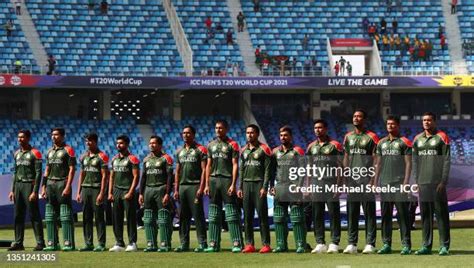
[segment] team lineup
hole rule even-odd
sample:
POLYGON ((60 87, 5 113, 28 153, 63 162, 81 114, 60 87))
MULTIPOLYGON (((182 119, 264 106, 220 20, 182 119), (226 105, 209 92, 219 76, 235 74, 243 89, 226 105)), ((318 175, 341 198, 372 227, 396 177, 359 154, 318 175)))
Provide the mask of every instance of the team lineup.
MULTIPOLYGON (((74 149, 65 143, 66 132, 62 127, 51 130, 52 147, 45 154, 46 168, 42 170, 43 154, 30 145, 31 131, 18 130, 18 142, 20 149, 15 152, 13 181, 9 199, 14 203, 15 225, 15 241, 9 251, 25 250, 23 245, 26 213, 30 215, 36 242, 35 251, 76 251, 72 202, 73 198, 82 205, 84 245, 79 251, 107 251, 106 238, 105 204, 108 200, 112 205, 114 245, 107 250, 111 252, 137 252, 137 210, 142 207, 146 246, 144 252, 187 252, 194 246, 193 252, 219 252, 221 248, 221 231, 225 222, 228 227, 233 253, 250 253, 257 252, 254 236, 254 216, 256 210, 261 240, 260 253, 288 252, 289 221, 292 228, 296 253, 340 253, 341 217, 340 191, 330 189, 352 188, 368 189, 379 188, 388 189, 395 185, 418 193, 422 231, 421 247, 413 254, 426 255, 433 253, 433 217, 436 216, 440 240, 438 255, 449 255, 450 231, 447 191, 450 163, 450 148, 448 136, 436 127, 436 115, 427 111, 422 118, 423 131, 411 141, 400 133, 400 118, 389 115, 385 121, 386 131, 382 139, 366 128, 366 112, 357 108, 352 117, 353 130, 346 134, 342 144, 328 136, 328 122, 319 118, 313 125, 316 139, 304 149, 294 144, 291 126, 284 126, 279 129, 280 145, 273 149, 259 141, 260 128, 252 123, 245 128, 247 142, 242 148, 227 135, 229 127, 225 119, 215 122, 215 138, 205 147, 195 140, 196 131, 192 125, 183 126, 182 133, 183 146, 172 156, 163 151, 163 139, 152 135, 149 140, 149 153, 142 161, 129 150, 130 140, 125 134, 116 138, 117 154, 109 161, 107 154, 99 149, 98 134, 90 133, 84 136, 87 151, 79 157, 79 181, 73 182, 77 160, 74 149), (304 176, 299 180, 293 179, 293 169, 308 166, 324 168, 343 168, 373 170, 355 178, 342 173, 325 173, 321 176, 304 176), (179 246, 172 248, 174 202, 179 202, 179 246), (267 195, 273 196, 273 222, 276 241, 271 247, 267 195), (308 226, 306 216, 309 207, 316 245, 312 250, 307 241, 308 226), (39 207, 39 198, 46 199, 44 223, 46 227, 46 240, 43 233, 43 223, 39 207), (198 245, 190 245, 190 231, 192 220, 195 224, 198 245), (329 219, 330 240, 326 243, 324 217, 327 208, 329 219), (203 196, 209 196, 207 225, 204 210, 203 196), (96 228, 98 245, 93 243, 94 223, 96 228), (62 230, 63 246, 59 245, 59 225, 62 230), (315 193, 306 193, 300 189, 321 189, 315 193), (77 183, 77 193, 72 193, 72 183, 77 183), (128 241, 123 240, 125 223, 128 241), (299 189, 297 193, 290 189, 299 189), (243 227, 241 222, 243 210, 243 227)), ((380 194, 382 247, 376 250, 376 194, 372 191, 362 190, 347 193, 348 243, 342 252, 348 254, 358 253, 359 220, 362 208, 365 221, 365 244, 362 254, 392 254, 393 213, 396 208, 402 247, 399 254, 406 255, 412 254, 410 207, 410 191, 385 191, 380 194)))

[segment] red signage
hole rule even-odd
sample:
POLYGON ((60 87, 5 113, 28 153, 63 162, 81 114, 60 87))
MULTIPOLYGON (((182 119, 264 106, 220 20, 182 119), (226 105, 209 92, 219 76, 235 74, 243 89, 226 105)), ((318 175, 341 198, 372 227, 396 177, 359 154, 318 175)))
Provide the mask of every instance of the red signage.
POLYGON ((330 42, 331 46, 336 47, 371 47, 373 43, 374 42, 370 39, 356 38, 340 38, 336 39, 330 39, 330 42))

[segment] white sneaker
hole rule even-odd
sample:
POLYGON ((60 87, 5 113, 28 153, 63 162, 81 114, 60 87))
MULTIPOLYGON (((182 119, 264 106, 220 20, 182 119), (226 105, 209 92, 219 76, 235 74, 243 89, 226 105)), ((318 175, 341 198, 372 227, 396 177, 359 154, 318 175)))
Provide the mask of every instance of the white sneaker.
POLYGON ((339 246, 335 244, 331 243, 328 248, 327 253, 339 253, 339 246))
POLYGON ((357 246, 350 244, 352 245, 348 245, 343 252, 345 254, 356 254, 357 252, 357 246))
POLYGON ((327 251, 327 246, 324 244, 317 244, 315 248, 310 252, 313 253, 322 253, 327 251))
POLYGON ((109 249, 109 252, 122 252, 126 249, 125 248, 118 245, 114 245, 113 247, 109 249))
POLYGON ((133 244, 129 244, 125 250, 125 252, 136 252, 137 250, 137 248, 136 243, 131 243, 133 244))
POLYGON ((372 254, 376 253, 376 248, 374 246, 370 245, 366 245, 362 253, 365 254, 372 254))

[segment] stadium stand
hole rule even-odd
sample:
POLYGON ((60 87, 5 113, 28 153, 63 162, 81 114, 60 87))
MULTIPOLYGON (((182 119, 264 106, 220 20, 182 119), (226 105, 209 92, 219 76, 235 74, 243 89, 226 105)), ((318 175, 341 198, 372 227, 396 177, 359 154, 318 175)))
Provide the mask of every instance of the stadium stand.
POLYGON ((194 0, 192 1, 172 1, 175 7, 193 51, 194 56, 193 58, 195 71, 199 72, 211 69, 222 71, 224 68, 228 73, 232 73, 232 64, 238 64, 240 71, 244 71, 244 66, 242 57, 240 54, 239 46, 235 40, 237 34, 233 31, 234 41, 234 45, 228 45, 226 41, 226 33, 228 29, 233 29, 232 20, 229 13, 226 1, 214 1, 208 0, 200 1, 194 0), (207 29, 205 25, 205 21, 209 15, 211 17, 212 25, 212 30, 215 34, 213 41, 206 42, 207 36, 207 29), (219 22, 223 26, 223 32, 216 31, 216 27, 219 22))
POLYGON ((322 68, 326 67, 328 60, 326 45, 326 38, 369 38, 362 26, 362 20, 366 17, 380 28, 380 22, 383 17, 388 23, 387 30, 390 34, 391 22, 395 17, 398 22, 398 32, 402 37, 408 34, 412 41, 416 36, 421 40, 429 39, 434 44, 431 62, 417 61, 411 62, 408 53, 402 56, 400 50, 389 50, 381 51, 381 56, 384 69, 386 70, 395 65, 398 55, 402 61, 402 66, 396 68, 395 71, 412 74, 425 72, 430 73, 440 71, 452 71, 448 50, 442 51, 438 36, 438 23, 445 24, 440 1, 402 1, 402 10, 394 10, 388 12, 384 1, 349 1, 345 0, 335 1, 261 1, 261 12, 254 12, 252 0, 242 0, 242 6, 247 18, 249 32, 254 46, 260 45, 262 51, 268 52, 271 56, 284 55, 296 57, 297 61, 297 67, 302 67, 305 59, 316 57, 316 61, 322 68), (309 42, 307 49, 303 49, 302 42, 305 34, 308 34, 309 42))
POLYGON ((94 10, 89 10, 85 1, 67 0, 51 0, 46 3, 42 0, 27 0, 27 6, 43 44, 48 54, 53 54, 58 62, 57 72, 62 75, 111 74, 166 76, 180 75, 183 71, 183 65, 175 44, 168 21, 161 3, 147 4, 138 0, 118 0, 109 5, 108 14, 101 14, 98 7, 94 10))
POLYGON ((50 134, 52 128, 57 127, 63 127, 66 131, 66 143, 75 149, 76 155, 79 157, 86 149, 83 136, 90 132, 96 132, 99 136, 99 147, 112 158, 116 154, 115 143, 115 138, 121 134, 125 134, 129 136, 131 141, 130 147, 130 151, 141 159, 145 156, 147 151, 142 138, 134 121, 130 119, 120 120, 113 119, 108 121, 84 120, 65 118, 52 117, 37 121, 33 120, 18 120, 0 119, 0 145, 0 162, 5 164, 0 165, 0 174, 7 174, 12 172, 13 164, 11 160, 12 155, 18 148, 18 144, 16 140, 18 130, 25 128, 32 130, 32 135, 31 144, 42 152, 43 156, 52 145, 50 134))
MULTIPOLYGON (((151 122, 152 129, 156 132, 157 135, 163 137, 164 151, 166 152, 174 157, 176 150, 184 144, 181 136, 181 132, 184 126, 189 124, 195 127, 196 131, 196 141, 205 146, 215 137, 214 128, 216 120, 221 119, 220 117, 206 116, 189 116, 191 117, 186 117, 179 121, 175 121, 171 119, 155 117, 151 122)), ((228 117, 223 117, 229 123, 230 127, 228 134, 228 136, 237 142, 241 147, 246 144, 246 140, 244 132, 245 126, 245 122, 242 120, 234 120, 228 117)))
POLYGON ((0 4, 0 23, 2 26, 2 33, 0 36, 0 72, 2 73, 13 72, 14 68, 14 64, 16 60, 21 60, 23 68, 22 72, 30 73, 31 72, 39 72, 39 68, 34 58, 30 48, 19 25, 17 16, 13 11, 13 5, 8 1, 2 1, 0 4), (5 26, 9 19, 13 22, 12 36, 8 37, 5 28, 5 26))
POLYGON ((470 45, 470 53, 465 53, 465 58, 467 62, 468 66, 469 73, 474 73, 474 1, 463 1, 461 5, 458 5, 458 17, 461 35, 463 40, 466 40, 470 45))

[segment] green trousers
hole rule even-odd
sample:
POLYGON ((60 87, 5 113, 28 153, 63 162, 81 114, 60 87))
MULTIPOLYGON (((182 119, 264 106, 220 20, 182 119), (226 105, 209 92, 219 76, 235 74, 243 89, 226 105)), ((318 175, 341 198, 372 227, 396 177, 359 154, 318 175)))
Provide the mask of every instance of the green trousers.
POLYGON ((393 208, 396 207, 397 213, 397 219, 399 226, 402 245, 403 246, 411 248, 411 234, 410 229, 411 229, 409 217, 409 207, 408 198, 405 203, 399 194, 382 194, 381 211, 382 221, 381 226, 382 238, 383 244, 388 244, 390 247, 392 244, 392 238, 393 228, 392 224, 393 220, 393 208))
POLYGON ((357 245, 358 241, 359 222, 360 212, 360 207, 362 206, 364 214, 365 222, 366 240, 366 244, 369 245, 375 246, 376 240, 376 209, 375 196, 371 194, 349 194, 347 202, 348 226, 348 244, 357 245))
POLYGON ((123 247, 125 246, 123 235, 124 216, 126 216, 127 222, 127 229, 129 244, 136 243, 137 239, 137 223, 136 214, 137 206, 136 193, 131 200, 127 200, 124 198, 128 191, 128 190, 118 188, 114 187, 113 194, 114 200, 112 204, 113 218, 113 226, 114 234, 116 241, 116 245, 123 247))
POLYGON ((15 243, 19 245, 23 245, 24 238, 25 220, 25 215, 28 210, 35 236, 36 243, 40 245, 44 245, 45 241, 44 242, 43 228, 41 216, 39 209, 38 201, 30 202, 29 197, 33 190, 34 185, 32 183, 22 182, 16 182, 14 192, 14 196, 15 200, 14 207, 15 243))
POLYGON ((190 233, 191 219, 194 218, 196 229, 197 238, 200 245, 207 243, 206 223, 205 220, 202 198, 196 198, 196 193, 201 185, 198 184, 179 185, 180 215, 179 213, 180 225, 179 231, 180 239, 180 243, 185 247, 189 247, 190 241, 190 233))
POLYGON ((439 234, 440 246, 450 248, 450 228, 448 202, 446 188, 440 193, 436 192, 437 184, 427 184, 425 185, 419 185, 420 193, 420 208, 422 227, 423 246, 431 249, 433 242, 433 218, 434 214, 436 217, 439 234))
POLYGON ((331 242, 334 244, 339 245, 341 234, 340 209, 340 205, 339 200, 329 200, 325 201, 312 202, 313 219, 314 227, 314 233, 317 244, 325 244, 325 228, 324 223, 325 205, 327 205, 330 222, 330 228, 331 242))
POLYGON ((72 210, 72 203, 71 194, 64 196, 62 194, 66 185, 66 180, 54 180, 48 179, 46 184, 47 206, 51 206, 53 214, 51 218, 45 215, 46 224, 48 232, 48 246, 55 246, 58 242, 58 222, 60 219, 62 223, 61 225, 63 229, 63 237, 65 246, 70 246, 75 247, 74 236, 74 228, 72 210))
POLYGON ((89 246, 93 246, 93 222, 95 217, 95 222, 97 233, 98 241, 101 246, 105 247, 106 239, 106 226, 104 216, 104 203, 97 205, 96 200, 100 192, 100 188, 86 187, 82 187, 81 191, 81 195, 83 206, 83 231, 85 244, 89 246))
POLYGON ((245 239, 246 244, 254 245, 254 235, 253 224, 255 209, 258 215, 259 221, 261 239, 263 245, 270 245, 270 234, 268 220, 268 212, 267 197, 260 198, 260 191, 263 186, 263 181, 243 181, 243 203, 244 217, 245 239))

